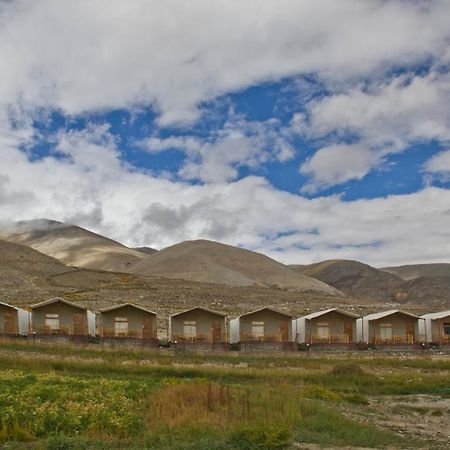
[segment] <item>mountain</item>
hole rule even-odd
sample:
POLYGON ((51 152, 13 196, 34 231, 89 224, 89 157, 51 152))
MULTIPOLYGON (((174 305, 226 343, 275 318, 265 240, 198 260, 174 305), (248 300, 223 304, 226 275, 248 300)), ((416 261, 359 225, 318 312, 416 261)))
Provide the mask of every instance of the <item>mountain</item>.
POLYGON ((403 280, 396 275, 379 270, 361 262, 349 260, 329 260, 309 265, 290 266, 304 275, 315 278, 338 289, 348 295, 355 297, 368 298, 385 301, 394 300, 396 289, 401 285, 403 280))
POLYGON ((138 251, 147 255, 150 255, 156 253, 158 250, 148 247, 135 247, 131 249, 138 251))
POLYGON ((407 265, 392 267, 388 267, 380 268, 380 270, 386 272, 394 274, 405 280, 412 280, 417 278, 426 277, 450 277, 450 263, 432 263, 430 264, 425 264, 407 265))
POLYGON ((39 220, 21 221, 0 230, 0 238, 12 242, 29 246, 45 254, 58 259, 67 265, 97 270, 118 271, 123 271, 129 266, 146 257, 143 252, 131 249, 115 241, 77 226, 45 219, 37 219, 39 220))
POLYGON ((196 240, 179 243, 149 256, 126 269, 129 272, 141 274, 211 283, 225 284, 232 286, 258 286, 283 288, 301 291, 310 291, 319 292, 329 295, 336 295, 340 294, 337 290, 317 280, 307 277, 284 265, 264 255, 244 249, 206 240, 196 240))
POLYGON ((396 296, 396 300, 401 303, 424 305, 438 309, 447 309, 450 305, 450 277, 446 276, 434 276, 430 277, 421 277, 410 280, 404 281, 397 291, 396 296))

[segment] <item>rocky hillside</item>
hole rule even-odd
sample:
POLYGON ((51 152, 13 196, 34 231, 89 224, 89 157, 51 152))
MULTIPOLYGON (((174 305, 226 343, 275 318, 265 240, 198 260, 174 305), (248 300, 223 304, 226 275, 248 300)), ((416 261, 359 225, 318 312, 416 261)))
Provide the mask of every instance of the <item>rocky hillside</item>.
POLYGON ((122 271, 129 266, 146 257, 144 252, 129 248, 115 241, 77 226, 44 219, 18 222, 0 231, 0 238, 16 243, 26 245, 63 262, 67 265, 97 270, 122 271))
POLYGON ((337 290, 315 279, 306 276, 264 255, 244 249, 206 240, 196 240, 183 242, 162 250, 129 267, 127 271, 139 274, 211 283, 218 283, 233 286, 255 286, 283 288, 306 292, 310 291, 323 293, 329 295, 340 295, 337 290))

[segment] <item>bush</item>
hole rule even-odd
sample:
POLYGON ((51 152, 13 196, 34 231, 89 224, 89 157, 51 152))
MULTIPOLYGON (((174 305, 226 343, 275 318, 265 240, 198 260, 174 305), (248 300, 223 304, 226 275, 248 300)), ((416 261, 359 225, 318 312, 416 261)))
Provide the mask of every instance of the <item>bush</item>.
POLYGON ((341 364, 336 364, 331 371, 330 374, 336 376, 342 376, 353 377, 365 375, 365 373, 363 369, 358 365, 354 363, 339 363, 341 364))
POLYGON ((289 444, 291 437, 288 429, 281 427, 269 427, 261 426, 260 428, 248 427, 239 429, 233 432, 230 437, 229 442, 233 448, 245 450, 280 450, 286 448, 289 444))

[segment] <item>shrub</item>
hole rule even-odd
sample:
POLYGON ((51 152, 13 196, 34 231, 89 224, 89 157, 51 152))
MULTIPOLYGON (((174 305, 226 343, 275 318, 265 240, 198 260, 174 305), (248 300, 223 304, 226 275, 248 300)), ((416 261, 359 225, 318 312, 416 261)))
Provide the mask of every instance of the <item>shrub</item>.
POLYGON ((365 375, 365 373, 363 369, 357 364, 353 363, 339 363, 334 366, 330 373, 332 375, 336 376, 340 376, 355 377, 365 375))

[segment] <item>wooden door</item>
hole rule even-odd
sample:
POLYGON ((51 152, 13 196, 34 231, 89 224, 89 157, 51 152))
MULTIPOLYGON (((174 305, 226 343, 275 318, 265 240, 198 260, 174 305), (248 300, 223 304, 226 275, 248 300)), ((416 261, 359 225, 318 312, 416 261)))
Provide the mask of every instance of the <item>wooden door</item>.
POLYGON ((212 323, 212 333, 211 338, 213 343, 216 342, 221 342, 222 340, 222 331, 221 320, 213 320, 212 323))
POLYGON ((407 341, 409 344, 413 344, 415 340, 415 325, 416 324, 408 322, 406 328, 406 335, 407 341))
POLYGON ((346 342, 348 343, 353 341, 353 331, 352 322, 348 320, 344 322, 344 334, 346 338, 346 342))
POLYGON ((156 336, 154 336, 153 323, 153 319, 151 318, 144 318, 143 321, 142 335, 142 339, 152 339, 156 336))
POLYGON ((87 334, 86 331, 86 314, 84 313, 75 313, 73 316, 73 334, 76 336, 82 336, 87 334))
POLYGON ((16 313, 9 311, 10 312, 5 312, 4 317, 4 333, 7 334, 17 334, 17 325, 16 321, 17 313, 16 313))
POLYGON ((288 322, 284 321, 281 321, 279 325, 280 341, 283 342, 288 342, 289 338, 288 329, 288 322))

